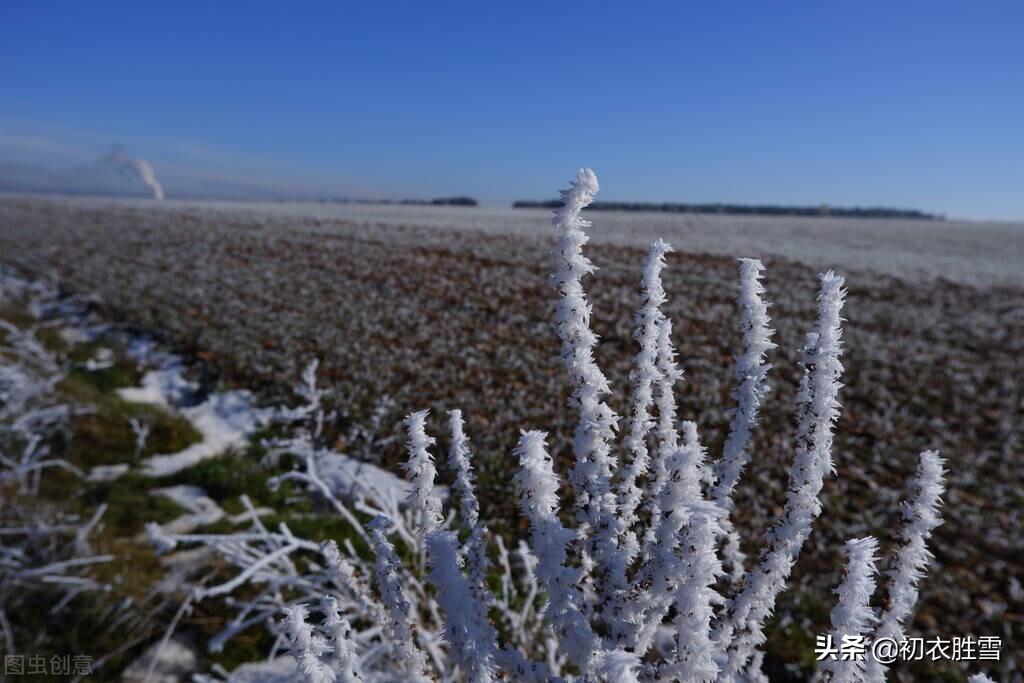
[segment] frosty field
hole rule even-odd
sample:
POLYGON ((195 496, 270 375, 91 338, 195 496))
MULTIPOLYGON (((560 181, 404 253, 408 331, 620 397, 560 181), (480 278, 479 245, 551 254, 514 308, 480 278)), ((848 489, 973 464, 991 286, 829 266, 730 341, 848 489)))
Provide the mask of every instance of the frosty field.
MULTIPOLYGON (((924 221, 690 216, 594 212, 590 257, 601 270, 586 281, 600 343, 596 355, 615 389, 628 387, 637 283, 647 244, 661 236, 676 248, 663 275, 680 368, 679 415, 700 425, 709 454, 720 453, 727 425, 732 361, 741 341, 734 325, 738 255, 763 258, 776 348, 769 353, 771 394, 753 439, 751 464, 737 491, 738 523, 750 548, 781 510, 794 430, 792 411, 803 334, 815 317, 816 273, 833 267, 846 277, 844 383, 833 457, 839 475, 825 482, 823 512, 768 633, 769 651, 806 669, 815 633, 825 633, 846 539, 871 534, 891 546, 906 485, 921 450, 938 449, 948 464, 943 521, 929 546, 935 554, 910 631, 927 636, 996 635, 1003 639, 1003 661, 991 669, 1018 676, 1024 662, 1017 647, 1024 629, 1024 542, 1021 538, 1024 468, 1024 225, 924 221)), ((263 407, 285 403, 307 362, 318 359, 320 383, 334 392, 338 416, 324 427, 338 451, 394 472, 405 457, 400 420, 412 410, 431 409, 427 431, 442 435, 445 411, 461 407, 474 450, 482 517, 510 540, 526 535, 512 481, 517 465, 511 453, 522 429, 549 430, 557 469, 568 470, 573 419, 563 408, 570 390, 557 353, 560 344, 550 323, 555 297, 548 281, 552 241, 549 211, 352 205, 163 202, 0 197, 0 262, 29 278, 55 277, 67 292, 86 298, 95 312, 127 329, 150 334, 183 358, 199 391, 247 389, 263 407)), ((905 677, 962 676, 967 668, 941 663, 893 668, 905 677)), ((611 406, 625 415, 628 392, 616 391, 611 406)), ((786 669, 777 661, 768 662, 779 677, 786 669)))
MULTIPOLYGON (((711 215, 677 215, 660 213, 607 211, 595 214, 591 237, 594 243, 643 248, 659 237, 692 253, 763 258, 770 256, 796 261, 820 269, 828 267, 873 271, 915 281, 947 280, 981 286, 1024 285, 1020 264, 1024 261, 1024 224, 951 220, 865 219, 711 215)), ((320 221, 329 226, 335 220, 365 226, 455 229, 497 235, 549 238, 550 210, 485 207, 481 208, 316 203, 204 201, 175 200, 155 205, 144 200, 85 198, 54 198, 53 203, 70 208, 143 208, 149 211, 173 212, 192 211, 205 216, 217 213, 280 224, 293 218, 306 231, 315 232, 320 221)))

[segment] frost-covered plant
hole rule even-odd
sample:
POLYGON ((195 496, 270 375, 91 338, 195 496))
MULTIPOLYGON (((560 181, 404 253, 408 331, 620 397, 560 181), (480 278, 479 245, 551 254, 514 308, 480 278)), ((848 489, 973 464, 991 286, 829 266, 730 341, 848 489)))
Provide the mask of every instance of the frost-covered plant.
POLYGON ((487 599, 486 584, 486 574, 490 564, 487 554, 487 539, 486 528, 479 518, 480 508, 476 494, 468 439, 465 434, 462 412, 456 409, 449 412, 449 426, 452 438, 448 465, 455 475, 454 492, 459 496, 460 510, 460 520, 463 531, 469 535, 463 551, 468 557, 467 563, 471 570, 470 584, 477 598, 487 599))
POLYGON ((719 640, 727 651, 726 674, 732 677, 742 673, 756 650, 764 641, 764 624, 773 611, 776 598, 784 588, 804 542, 810 535, 813 522, 821 512, 820 494, 826 475, 833 472, 831 449, 834 423, 838 417, 839 404, 837 399, 842 368, 839 358, 841 351, 841 324, 840 311, 844 300, 843 279, 830 271, 821 276, 822 285, 818 298, 818 318, 814 331, 808 334, 804 348, 804 371, 797 397, 797 417, 796 452, 790 474, 786 503, 782 516, 768 532, 761 560, 751 573, 745 577, 743 588, 735 598, 719 632, 719 640))
POLYGON ((589 239, 583 229, 591 224, 580 215, 599 189, 596 175, 590 169, 582 169, 568 189, 562 192, 563 206, 554 212, 553 223, 557 233, 557 242, 552 254, 556 266, 552 281, 560 296, 556 311, 556 327, 562 343, 561 356, 573 382, 572 404, 580 414, 573 442, 575 461, 570 478, 574 491, 584 565, 594 562, 595 590, 603 593, 605 587, 612 591, 624 591, 626 584, 626 556, 618 552, 621 533, 626 526, 616 513, 618 506, 612 482, 616 461, 612 451, 618 417, 604 399, 612 390, 593 356, 598 339, 590 327, 591 307, 582 284, 583 277, 597 270, 581 250, 589 239))
POLYGON ((483 602, 477 599, 463 571, 456 536, 451 532, 435 529, 426 539, 431 568, 428 578, 436 590, 438 602, 445 615, 444 637, 453 659, 462 669, 469 680, 481 683, 489 683, 496 680, 496 632, 488 620, 486 606, 483 602))
POLYGON ((660 273, 666 264, 665 256, 671 249, 665 241, 659 240, 653 244, 644 265, 641 289, 641 306, 636 316, 634 337, 640 348, 636 358, 636 367, 632 372, 633 390, 628 432, 623 442, 631 457, 631 462, 623 471, 619 484, 619 513, 625 530, 620 545, 631 563, 640 549, 632 526, 638 521, 637 512, 643 497, 643 490, 639 484, 649 474, 650 462, 648 438, 655 424, 650 410, 654 401, 654 389, 663 379, 661 370, 658 366, 660 336, 665 320, 661 307, 667 300, 661 281, 660 273))
MULTIPOLYGON (((259 624, 268 627, 277 637, 277 648, 287 640, 294 647, 293 618, 281 624, 273 617, 286 612, 294 616, 295 606, 319 606, 326 621, 316 624, 302 620, 330 646, 335 659, 326 658, 325 668, 311 665, 312 676, 341 676, 349 660, 358 662, 358 673, 367 680, 379 680, 380 671, 403 671, 404 680, 431 680, 422 673, 428 668, 444 670, 445 664, 438 607, 421 575, 400 563, 386 534, 395 531, 413 555, 422 555, 423 539, 414 532, 413 517, 400 507, 410 489, 399 478, 369 465, 361 465, 327 447, 320 438, 327 417, 323 405, 324 391, 316 386, 316 362, 309 364, 295 393, 302 400, 297 407, 274 410, 274 420, 287 430, 289 436, 265 440, 267 466, 278 464, 288 454, 294 467, 270 479, 272 489, 288 482, 304 487, 317 502, 346 519, 353 534, 365 540, 375 552, 375 561, 360 555, 350 541, 319 544, 297 537, 284 522, 270 530, 260 518, 268 510, 255 508, 246 496, 240 497, 246 512, 236 519, 249 524, 248 530, 217 534, 172 534, 152 522, 145 528, 153 545, 162 553, 173 552, 182 546, 205 547, 237 572, 233 577, 211 586, 205 580, 189 587, 188 603, 221 598, 236 612, 206 646, 215 653, 239 633, 259 624), (245 585, 258 588, 241 599, 234 594, 245 585), (331 641, 340 632, 348 634, 341 648, 331 641), (329 601, 338 610, 339 622, 325 608, 329 601)), ((327 650, 314 656, 327 657, 327 650)))
MULTIPOLYGON (((902 529, 902 544, 896 552, 894 568, 890 572, 889 600, 886 608, 882 611, 874 635, 874 639, 889 638, 898 641, 904 636, 904 624, 911 615, 918 597, 918 585, 932 556, 926 545, 931 533, 941 522, 938 510, 944 488, 944 460, 934 451, 927 451, 921 454, 914 483, 916 497, 902 506, 906 523, 902 529)), ((886 665, 876 660, 869 652, 863 679, 867 681, 884 681, 886 665)))
MULTIPOLYGON (((513 453, 520 467, 516 478, 522 513, 529 524, 529 549, 519 553, 526 576, 518 596, 504 540, 486 533, 475 489, 469 443, 461 411, 450 412, 451 447, 447 461, 454 477, 458 511, 445 518, 425 410, 406 417, 409 483, 402 512, 392 508, 365 527, 376 559, 372 566, 347 545, 344 559, 336 547, 320 551, 329 557, 319 579, 306 583, 292 567, 282 566, 261 578, 288 611, 284 625, 300 667, 309 680, 361 675, 367 680, 568 681, 760 681, 764 627, 822 508, 820 494, 827 476, 833 474, 832 445, 841 381, 843 279, 831 272, 821 274, 815 325, 806 336, 796 410, 796 440, 783 514, 767 533, 758 561, 747 570, 732 521, 734 488, 751 457, 750 442, 767 389, 768 353, 773 347, 759 261, 741 259, 739 304, 742 348, 737 357, 735 409, 723 451, 711 464, 692 421, 678 430, 674 386, 680 379, 660 275, 670 246, 655 241, 645 263, 634 336, 639 346, 627 423, 621 445, 616 432, 619 419, 605 400, 612 390, 593 356, 597 344, 582 278, 596 270, 581 250, 588 240, 580 213, 598 190, 596 175, 583 169, 563 196, 564 206, 555 212, 554 285, 559 295, 556 322, 577 421, 569 480, 574 496, 574 526, 561 513, 560 481, 542 431, 524 431, 513 453), (502 575, 494 592, 486 580, 492 541, 502 575), (311 626, 301 604, 321 604, 324 626, 311 626), (389 534, 395 532, 412 561, 404 563, 389 534), (310 595, 319 586, 329 586, 330 595, 310 595), (461 535, 450 527, 457 515, 461 535)), ((878 622, 877 633, 900 633, 916 599, 916 586, 928 558, 924 543, 937 522, 936 508, 942 489, 942 461, 933 453, 924 453, 918 475, 916 499, 904 508, 908 523, 889 587, 889 606, 879 616, 871 607, 877 546, 872 538, 848 543, 849 560, 833 615, 833 635, 865 635, 878 622)), ((224 538, 222 552, 245 559, 240 577, 254 578, 305 546, 283 526, 277 534, 261 531, 252 538, 279 550, 231 552, 238 539, 224 538)), ((329 497, 335 494, 310 464, 326 458, 308 443, 290 444, 307 470, 292 477, 329 497)), ((822 665, 830 680, 861 680, 874 664, 839 661, 822 665)), ((356 510, 372 515, 380 505, 364 496, 356 510)))
POLYGON ((0 498, 3 513, 0 517, 0 632, 6 652, 13 653, 30 640, 38 643, 43 634, 22 633, 26 640, 20 640, 8 615, 24 609, 39 609, 38 595, 47 591, 53 592, 49 615, 57 618, 77 596, 90 591, 108 591, 110 587, 91 576, 89 570, 92 565, 110 562, 114 559, 111 555, 96 553, 90 545, 89 537, 96 528, 105 512, 106 506, 101 504, 89 519, 45 519, 31 508, 0 498))
POLYGON ((51 455, 50 440, 59 433, 68 433, 67 424, 74 415, 87 412, 88 408, 60 401, 55 395, 55 388, 66 376, 67 369, 39 340, 34 329, 24 329, 0 319, 0 332, 4 336, 0 346, 0 483, 16 480, 22 493, 35 494, 38 490, 41 474, 45 469, 60 468, 84 479, 84 473, 64 459, 51 455))
MULTIPOLYGON (((831 614, 832 629, 829 634, 834 643, 843 643, 849 638, 860 638, 866 636, 868 629, 874 624, 876 617, 869 603, 875 588, 877 541, 871 537, 849 540, 846 545, 848 559, 845 578, 835 591, 838 601, 831 614)), ((859 659, 845 660, 825 658, 821 666, 825 680, 835 683, 853 683, 864 680, 864 661, 859 659)))
POLYGON ((545 443, 546 434, 533 430, 523 434, 516 449, 520 467, 518 478, 523 513, 530 521, 532 550, 538 559, 536 575, 549 596, 544 615, 553 629, 566 656, 579 668, 585 670, 598 646, 598 641, 582 608, 581 573, 579 569, 567 565, 567 550, 575 537, 573 531, 564 527, 558 515, 559 502, 557 493, 559 486, 545 443))
MULTIPOLYGON (((0 319, 0 497, 0 634, 5 652, 14 653, 29 644, 29 638, 38 645, 45 633, 17 633, 9 615, 25 609, 38 610, 41 594, 48 599, 50 616, 60 615, 77 596, 89 591, 110 590, 108 586, 92 577, 90 566, 111 561, 112 556, 95 553, 89 539, 100 523, 107 505, 99 505, 88 518, 56 515, 51 506, 36 499, 44 473, 56 467, 84 479, 84 473, 51 449, 55 436, 70 437, 70 419, 91 409, 63 401, 56 388, 65 379, 67 368, 58 355, 41 343, 34 327, 23 328, 0 319)), ((0 271, 0 302, 15 294, 28 305, 53 291, 41 284, 37 287, 0 271), (16 286, 17 292, 7 291, 16 286)))
POLYGON ((379 517, 370 524, 373 535, 373 546, 375 557, 375 580, 377 589, 388 615, 387 623, 398 665, 410 681, 429 681, 425 674, 427 667, 427 661, 414 639, 412 606, 406 597, 402 584, 401 565, 386 534, 388 523, 385 517, 379 517))
POLYGON ((335 679, 335 672, 323 659, 325 654, 331 651, 332 647, 325 638, 315 633, 308 622, 308 613, 305 607, 301 605, 294 605, 284 609, 286 617, 287 630, 292 646, 292 654, 296 659, 302 672, 310 683, 332 683, 335 679))
MULTIPOLYGON (((766 361, 765 354, 776 346, 770 341, 773 332, 769 326, 768 306, 762 299, 765 290, 760 280, 764 268, 759 260, 740 258, 740 330, 743 340, 743 351, 738 355, 735 370, 737 385, 733 392, 736 406, 721 458, 716 464, 714 476, 708 497, 727 509, 731 508, 732 493, 750 457, 748 445, 757 422, 761 404, 768 391, 766 379, 770 366, 766 361)), ((734 583, 742 577, 745 558, 739 548, 739 537, 727 515, 722 520, 722 534, 725 538, 722 557, 731 566, 730 578, 734 583)))
POLYGON ((442 512, 442 504, 435 491, 436 469, 433 458, 428 449, 437 442, 434 438, 427 436, 425 429, 426 411, 421 411, 407 416, 406 423, 409 436, 408 446, 409 458, 405 466, 406 473, 411 483, 411 488, 406 501, 415 516, 414 531, 421 540, 438 529, 443 521, 442 512))

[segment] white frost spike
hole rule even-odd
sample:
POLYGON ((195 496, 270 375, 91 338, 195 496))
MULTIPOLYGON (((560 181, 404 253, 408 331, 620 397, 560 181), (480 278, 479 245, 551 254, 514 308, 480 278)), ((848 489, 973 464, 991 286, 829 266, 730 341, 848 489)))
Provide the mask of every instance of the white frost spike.
POLYGON ((475 598, 467 581, 461 570, 461 560, 458 553, 456 536, 452 532, 437 530, 427 536, 426 541, 431 567, 428 577, 437 590, 437 599, 444 613, 444 637, 450 647, 454 659, 462 669, 469 683, 490 683, 495 680, 496 632, 488 621, 486 607, 475 598))
POLYGON ((333 652, 331 658, 331 666, 337 676, 338 683, 360 683, 363 679, 355 644, 351 638, 352 629, 348 621, 340 616, 337 599, 331 596, 325 596, 321 603, 321 611, 325 614, 324 625, 326 632, 330 634, 333 645, 333 652))
POLYGON ((443 520, 442 505, 435 491, 436 468, 433 459, 428 450, 436 441, 425 433, 425 421, 429 411, 424 410, 409 415, 405 421, 409 439, 407 443, 409 458, 404 467, 411 486, 406 502, 416 519, 415 531, 420 539, 440 527, 443 520))
POLYGON ((640 346, 631 375, 633 390, 628 432, 623 442, 632 457, 632 461, 625 469, 619 481, 619 516, 626 531, 621 544, 629 562, 637 554, 636 539, 630 529, 637 520, 636 512, 642 499, 642 493, 637 481, 648 474, 650 459, 647 443, 647 438, 655 424, 649 411, 654 399, 653 388, 662 379, 658 365, 660 324, 663 319, 661 308, 666 299, 660 273, 666 264, 665 255, 672 250, 670 245, 660 239, 651 244, 643 269, 641 292, 641 305, 635 317, 634 338, 640 346))
POLYGON ((984 674, 974 674, 968 678, 968 683, 996 683, 991 678, 984 674))
MULTIPOLYGON (((732 395, 736 403, 722 457, 715 465, 714 481, 709 492, 709 498, 717 502, 723 509, 731 511, 733 507, 732 496, 735 486, 750 458, 748 447, 752 432, 757 422, 760 406, 768 390, 766 379, 770 367, 765 360, 765 353, 776 346, 771 341, 772 332, 765 302, 760 297, 765 291, 760 279, 765 266, 758 259, 740 259, 740 293, 737 301, 741 310, 739 326, 742 337, 743 350, 736 360, 735 373, 737 384, 732 395)), ((738 582, 744 570, 745 558, 740 548, 739 539, 730 518, 726 517, 722 524, 722 534, 725 538, 722 551, 730 570, 730 579, 734 584, 738 582)))
MULTIPOLYGON (((902 531, 903 544, 896 553, 895 566, 890 573, 888 606, 882 614, 873 639, 890 638, 900 642, 904 637, 903 624, 911 616, 918 597, 917 585, 933 556, 926 546, 932 532, 941 522, 938 510, 944 490, 944 461, 934 450, 921 453, 914 484, 916 496, 902 506, 906 523, 902 531)), ((864 681, 884 681, 887 666, 871 657, 869 650, 864 681)))
POLYGON ((659 324, 658 347, 658 362, 659 378, 656 402, 658 413, 658 421, 656 431, 657 449, 667 457, 673 453, 678 443, 678 433, 675 427, 677 407, 675 396, 675 384, 683 379, 684 374, 676 362, 676 352, 672 342, 672 321, 664 317, 659 324))
POLYGON ((660 495, 668 476, 666 462, 675 452, 678 446, 679 435, 675 425, 677 406, 675 396, 675 384, 683 378, 683 373, 676 364, 676 353, 671 341, 672 322, 664 317, 659 324, 658 347, 658 368, 660 377, 655 400, 658 412, 658 420, 655 432, 656 454, 652 464, 648 490, 648 503, 650 510, 650 521, 644 539, 644 557, 649 558, 651 554, 651 546, 655 541, 654 536, 660 522, 662 512, 658 502, 660 495))
POLYGON ((675 623, 677 644, 675 672, 680 681, 713 682, 719 672, 717 645, 710 637, 710 625, 713 615, 713 606, 724 601, 713 587, 722 572, 721 563, 715 553, 715 540, 721 533, 720 524, 725 512, 714 501, 701 501, 688 505, 689 520, 682 537, 682 549, 684 568, 675 599, 676 614, 675 623))
POLYGON ((329 539, 323 545, 321 549, 321 554, 324 558, 329 569, 334 573, 338 580, 346 583, 355 581, 354 571, 351 565, 341 554, 337 544, 333 539, 329 539))
POLYGON ((616 549, 621 526, 617 514, 616 500, 611 483, 615 462, 611 450, 618 418, 602 397, 610 393, 609 383, 594 360, 593 352, 598 340, 590 325, 591 308, 582 285, 582 277, 595 271, 595 267, 581 251, 589 239, 583 230, 590 223, 580 217, 581 210, 591 203, 598 188, 597 178, 590 169, 581 169, 569 189, 562 192, 563 206, 554 212, 553 224, 558 232, 558 241, 552 253, 555 269, 552 281, 560 296, 556 313, 557 332, 562 342, 561 356, 570 374, 574 388, 571 402, 579 411, 579 420, 574 436, 573 448, 575 463, 570 477, 576 496, 576 509, 580 522, 593 530, 587 549, 597 566, 597 579, 610 575, 613 585, 625 583, 625 564, 616 549))
POLYGON ((695 423, 683 422, 684 443, 666 463, 668 475, 657 504, 662 514, 654 534, 650 558, 639 574, 639 583, 650 586, 626 605, 628 621, 640 626, 636 636, 635 651, 645 652, 652 642, 658 628, 671 606, 685 570, 686 548, 680 554, 680 543, 684 538, 684 529, 689 522, 691 506, 702 503, 701 482, 705 453, 697 437, 695 423))
MULTIPOLYGON (((849 540, 845 546, 848 557, 845 576, 834 592, 839 598, 831 613, 831 635, 834 644, 842 644, 844 638, 866 636, 875 619, 875 615, 869 603, 875 588, 875 580, 878 543, 873 537, 849 540)), ((825 658, 821 663, 820 668, 830 683, 858 683, 864 680, 864 660, 856 658, 849 660, 840 657, 836 659, 825 658)))
POLYGON ((449 425, 452 437, 448 465, 455 474, 454 490, 459 495, 461 521, 465 530, 470 533, 476 526, 479 519, 479 503, 475 492, 468 440, 464 432, 464 422, 461 410, 456 409, 449 412, 449 425))
POLYGON ((565 528, 558 517, 558 480, 553 471, 551 458, 546 451, 545 433, 537 431, 523 432, 515 451, 521 467, 516 478, 520 493, 522 512, 531 522, 531 548, 537 559, 536 576, 548 594, 545 616, 559 640, 560 648, 576 666, 585 671, 598 645, 598 641, 581 609, 582 596, 579 587, 580 571, 566 566, 566 547, 575 537, 574 532, 565 528))
POLYGON ((753 429, 757 422, 759 409, 768 389, 766 378, 770 366, 765 362, 765 353, 776 346, 771 341, 772 332, 766 306, 761 297, 765 290, 759 279, 765 266, 757 259, 740 259, 740 292, 738 301, 741 311, 739 325, 743 340, 743 352, 736 358, 735 373, 737 384, 732 394, 737 404, 730 425, 729 435, 724 446, 722 459, 716 463, 716 481, 708 496, 729 511, 732 507, 731 497, 736 484, 750 458, 748 446, 753 429))
POLYGON ((487 556, 487 535, 485 527, 479 520, 479 503, 476 495, 468 439, 465 434, 463 418, 461 410, 451 410, 449 414, 449 425, 452 437, 448 465, 455 473, 454 489, 460 500, 460 517, 463 529, 470 534, 464 549, 470 583, 477 598, 489 602, 490 596, 486 586, 486 573, 490 563, 487 556))
POLYGON ((603 682, 610 683, 640 683, 636 671, 640 665, 640 657, 634 653, 621 650, 600 651, 596 656, 595 672, 603 682))
POLYGON ((821 288, 818 295, 818 316, 814 332, 808 334, 804 350, 804 372, 797 398, 798 423, 794 461, 791 468, 785 508, 782 516, 766 536, 767 544, 759 564, 746 578, 743 590, 734 602, 731 615, 718 634, 720 645, 729 647, 726 674, 733 677, 743 671, 753 652, 764 640, 764 622, 772 613, 777 596, 783 589, 804 543, 810 534, 813 522, 822 511, 819 496, 826 475, 833 471, 831 452, 834 424, 838 416, 839 404, 837 398, 843 367, 839 360, 842 351, 840 314, 845 295, 842 278, 830 271, 820 276, 821 288))
POLYGON ((426 659, 422 651, 416 645, 410 623, 411 606, 402 588, 401 565, 392 545, 385 534, 392 523, 385 517, 379 516, 367 525, 371 532, 371 539, 375 555, 375 582, 382 601, 390 617, 389 634, 395 650, 396 657, 411 681, 418 683, 428 683, 432 680, 424 673, 427 667, 426 659))
POLYGON ((312 627, 307 623, 308 614, 306 608, 300 604, 284 608, 286 619, 286 627, 292 646, 292 652, 307 683, 335 683, 335 672, 321 658, 332 649, 322 637, 313 633, 312 627))

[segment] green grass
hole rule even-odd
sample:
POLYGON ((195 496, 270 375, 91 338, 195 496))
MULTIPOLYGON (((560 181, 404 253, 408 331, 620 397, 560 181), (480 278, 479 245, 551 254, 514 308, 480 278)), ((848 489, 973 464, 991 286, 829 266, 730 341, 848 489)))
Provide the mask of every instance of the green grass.
MULTIPOLYGON (((258 455, 247 451, 231 451, 215 458, 204 460, 191 467, 159 480, 161 486, 176 485, 193 485, 203 488, 209 497, 215 500, 229 502, 247 493, 255 505, 282 505, 287 491, 271 492, 266 484, 271 474, 260 464, 258 455)), ((234 512, 241 512, 243 508, 237 507, 234 512)))

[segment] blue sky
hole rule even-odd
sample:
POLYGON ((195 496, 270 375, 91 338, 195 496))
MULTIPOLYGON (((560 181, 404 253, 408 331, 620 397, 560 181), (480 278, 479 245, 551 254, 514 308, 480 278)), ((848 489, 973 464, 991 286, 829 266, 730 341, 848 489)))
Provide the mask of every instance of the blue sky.
POLYGON ((1024 2, 1015 1, 583 3, 232 3, 0 2, 0 161, 67 165, 91 161, 117 142, 152 162, 171 194, 196 178, 248 183, 286 192, 395 197, 470 194, 489 202, 552 197, 581 164, 596 168, 607 199, 909 206, 972 218, 1024 218, 1024 2))

